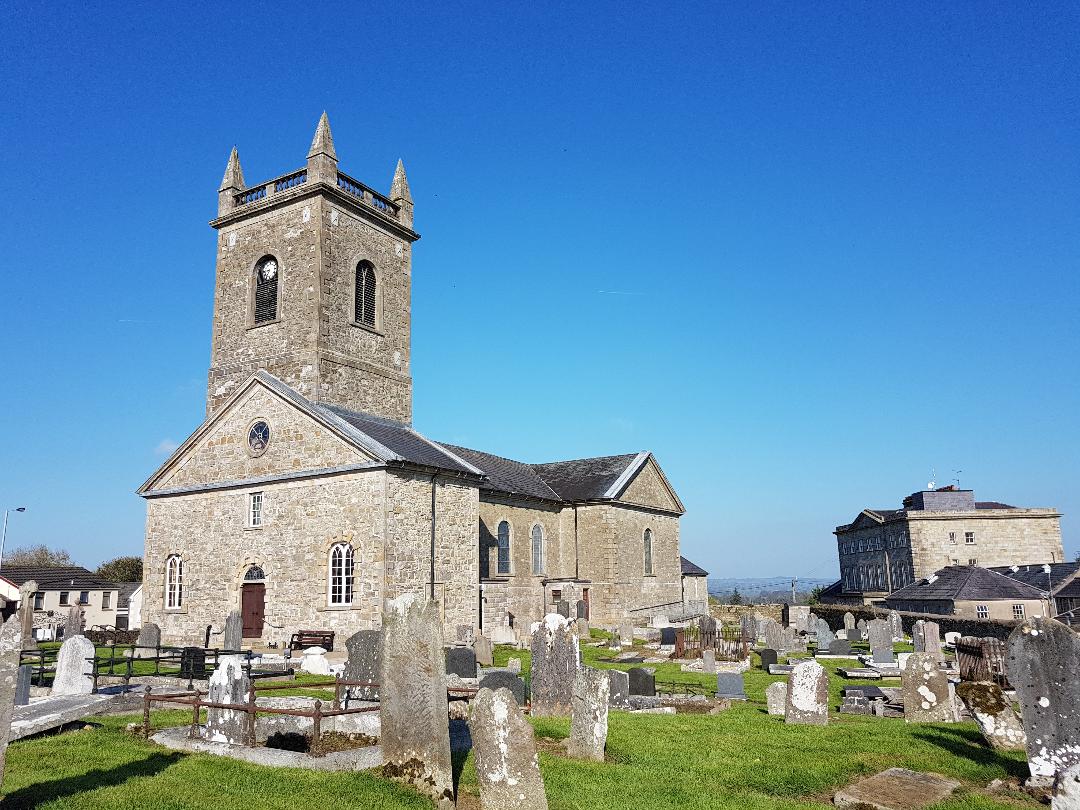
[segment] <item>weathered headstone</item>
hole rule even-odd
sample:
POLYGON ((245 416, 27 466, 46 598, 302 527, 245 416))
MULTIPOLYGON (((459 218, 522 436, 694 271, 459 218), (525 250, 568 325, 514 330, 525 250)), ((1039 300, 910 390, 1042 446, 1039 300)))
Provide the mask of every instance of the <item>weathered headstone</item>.
POLYGON ((834 639, 829 645, 827 651, 829 655, 840 655, 847 656, 852 654, 851 642, 845 639, 834 639))
POLYGON ((781 628, 781 643, 779 648, 781 652, 792 652, 800 650, 805 651, 806 646, 805 639, 799 635, 794 627, 781 628))
POLYGON ((742 673, 734 672, 722 672, 717 675, 717 687, 716 698, 735 700, 746 700, 743 677, 742 673))
POLYGON ((327 649, 317 646, 313 646, 303 650, 300 668, 303 672, 314 675, 327 676, 331 675, 331 670, 329 662, 326 658, 327 649))
POLYGON ((936 655, 940 660, 944 658, 939 624, 931 621, 924 621, 923 626, 923 637, 924 651, 930 654, 936 655))
POLYGON ((457 644, 464 646, 472 646, 475 640, 475 628, 469 624, 460 624, 455 627, 455 635, 457 644))
POLYGON ((1051 810, 1080 810, 1080 763, 1058 773, 1055 779, 1051 804, 1051 810))
POLYGON ((825 669, 814 660, 806 660, 795 665, 789 677, 788 690, 785 712, 785 723, 792 724, 828 725, 828 678, 825 669))
POLYGON ((797 632, 807 632, 810 628, 810 617, 811 615, 809 606, 801 606, 798 605, 789 607, 789 626, 793 627, 797 632))
POLYGON ((574 631, 578 638, 582 640, 587 640, 591 638, 591 629, 588 621, 583 618, 579 618, 574 621, 574 631))
POLYGON ((1004 750, 1026 750, 1026 736, 1023 725, 1000 686, 992 682, 976 682, 964 681, 955 686, 957 696, 974 718, 987 742, 994 748, 1004 750))
POLYGON ((558 614, 565 618, 569 618, 570 614, 570 603, 566 600, 559 600, 554 603, 555 609, 558 614))
POLYGON ((14 707, 17 703, 17 693, 22 669, 19 665, 21 649, 21 617, 13 614, 0 627, 0 782, 2 782, 6 765, 6 751, 9 739, 11 721, 14 707))
POLYGON ((766 671, 769 671, 769 667, 777 663, 778 659, 777 651, 775 649, 767 648, 763 648, 757 652, 760 658, 761 668, 766 671))
POLYGON ((20 618, 20 631, 22 648, 28 650, 37 648, 37 644, 33 634, 34 619, 33 595, 38 589, 37 581, 29 580, 19 587, 19 603, 18 610, 20 618))
POLYGON ((944 801, 960 784, 937 774, 915 772, 898 768, 892 768, 872 776, 859 780, 836 793, 833 802, 836 807, 869 808, 885 808, 895 810, 915 810, 944 801))
POLYGON ((861 693, 849 691, 842 699, 839 709, 839 713, 846 714, 869 715, 873 713, 872 712, 870 701, 861 693))
POLYGON ((828 623, 823 619, 818 618, 815 625, 817 648, 820 651, 824 652, 828 650, 831 643, 837 639, 832 631, 828 623))
POLYGON ((531 653, 532 716, 570 715, 573 685, 580 663, 578 642, 565 618, 558 614, 548 614, 533 630, 531 653))
POLYGON ((242 616, 238 610, 233 610, 227 616, 224 629, 223 649, 231 651, 240 651, 242 644, 242 635, 243 627, 242 616))
POLYGON ((609 680, 609 705, 615 707, 625 706, 628 702, 630 693, 629 688, 629 676, 627 672, 612 669, 614 670, 608 670, 609 680))
POLYGON ((766 647, 779 651, 784 651, 784 639, 783 628, 774 620, 770 618, 766 618, 764 622, 764 635, 766 647))
POLYGON ((14 699, 14 705, 19 706, 28 705, 30 701, 30 690, 33 672, 33 666, 29 664, 25 664, 18 667, 18 672, 16 689, 14 699))
POLYGON ((933 722, 957 722, 955 706, 946 674, 939 669, 937 656, 925 653, 912 653, 908 659, 902 677, 905 721, 910 723, 933 722))
POLYGON ((385 762, 383 775, 411 783, 421 792, 431 797, 441 806, 452 807, 454 800, 449 734, 448 708, 444 650, 438 604, 415 593, 407 593, 386 601, 383 613, 380 688, 381 746, 385 762))
POLYGON ((581 619, 588 620, 588 604, 583 600, 578 600, 575 604, 575 615, 577 619, 581 619))
POLYGON ((892 631, 886 620, 876 619, 868 622, 868 633, 871 650, 874 662, 888 662, 894 660, 892 631))
POLYGON ((854 615, 849 611, 844 613, 843 617, 844 629, 847 630, 856 630, 856 621, 854 615))
POLYGON ((69 639, 83 634, 83 619, 82 610, 79 605, 71 605, 68 610, 63 627, 63 639, 69 639))
POLYGON ((699 632, 704 636, 707 634, 713 634, 717 632, 717 620, 709 616, 704 616, 699 619, 698 626, 699 632))
POLYGON ((634 639, 633 622, 627 619, 622 621, 619 626, 619 636, 622 646, 632 645, 634 639))
POLYGON ((493 645, 490 639, 483 635, 478 635, 474 641, 473 648, 477 663, 482 666, 491 666, 493 663, 493 645))
POLYGON ((469 724, 482 810, 548 810, 542 777, 539 767, 533 730, 522 714, 520 707, 509 690, 482 688, 472 702, 469 715, 469 724))
POLYGON ((866 640, 868 635, 868 621, 865 619, 859 619, 856 625, 856 629, 858 632, 858 640, 866 640))
POLYGON ((628 670, 628 678, 629 694, 632 695, 653 697, 656 693, 655 686, 655 678, 653 670, 649 668, 637 667, 628 670))
POLYGON ((506 669, 511 673, 520 674, 522 667, 522 662, 520 658, 516 657, 508 658, 506 669))
POLYGON ((51 695, 91 694, 93 691, 93 677, 94 665, 92 660, 96 653, 94 644, 83 635, 76 635, 64 641, 59 650, 51 695))
POLYGON ((670 622, 668 616, 664 614, 655 614, 651 620, 651 626, 654 628, 660 628, 670 626, 670 622))
MULTIPOLYGON (((360 630, 346 640, 347 659, 344 667, 343 680, 377 684, 381 675, 380 655, 381 639, 381 630, 360 630)), ((379 686, 352 686, 347 688, 349 699, 371 701, 378 700, 379 686)))
POLYGON ((749 640, 752 645, 755 644, 758 638, 757 625, 757 621, 752 613, 743 613, 740 617, 740 625, 743 637, 749 640))
MULTIPOLYGON (((217 669, 210 677, 207 702, 232 705, 243 705, 248 702, 251 685, 250 680, 243 666, 244 658, 238 655, 221 656, 217 669)), ((205 737, 208 741, 235 744, 245 744, 250 721, 245 712, 232 709, 208 708, 205 730, 205 737)))
POLYGON ((888 621, 892 634, 892 641, 902 641, 904 637, 902 619, 899 613, 892 609, 888 614, 888 621))
POLYGON ((1032 777, 1050 778, 1080 763, 1080 691, 1076 687, 1077 674, 1080 670, 1080 635, 1054 619, 1029 618, 1014 630, 1008 638, 1006 668, 1010 684, 1015 689, 1027 738, 1028 762, 1032 777))
POLYGON ((704 649, 702 652, 702 671, 706 674, 716 674, 716 664, 715 651, 712 649, 704 649))
POLYGON ((477 661, 474 651, 467 647, 451 647, 446 652, 446 674, 455 675, 462 678, 477 678, 477 661))
POLYGON ((479 682, 479 688, 495 690, 504 689, 509 691, 519 706, 524 707, 526 700, 526 690, 524 681, 516 674, 502 670, 498 670, 484 673, 479 682))
POLYGON ((161 634, 160 627, 154 623, 149 622, 142 625, 134 647, 132 653, 132 658, 155 658, 160 644, 161 634))
POLYGON ((608 729, 608 711, 610 695, 610 684, 607 672, 584 667, 577 672, 573 688, 571 732, 568 744, 568 754, 572 757, 603 762, 608 729))
POLYGON ((781 716, 785 715, 788 688, 788 684, 783 681, 778 681, 769 685, 766 689, 766 699, 768 714, 771 715, 781 716))

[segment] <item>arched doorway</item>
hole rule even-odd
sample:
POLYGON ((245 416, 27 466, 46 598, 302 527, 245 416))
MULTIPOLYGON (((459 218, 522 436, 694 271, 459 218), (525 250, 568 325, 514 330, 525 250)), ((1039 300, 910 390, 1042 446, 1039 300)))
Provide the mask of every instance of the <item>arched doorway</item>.
POLYGON ((260 638, 263 633, 263 629, 265 610, 265 576, 262 568, 257 565, 251 565, 245 572, 241 590, 241 611, 243 627, 242 634, 243 638, 260 638))

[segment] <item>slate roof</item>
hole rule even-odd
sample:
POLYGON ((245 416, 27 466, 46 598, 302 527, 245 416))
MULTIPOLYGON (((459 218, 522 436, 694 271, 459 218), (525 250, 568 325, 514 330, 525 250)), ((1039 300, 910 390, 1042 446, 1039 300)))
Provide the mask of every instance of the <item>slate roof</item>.
POLYGON ((142 584, 141 582, 116 583, 118 590, 117 609, 126 609, 130 607, 130 599, 132 595, 142 584))
POLYGON ((1016 566, 1017 571, 1013 571, 1011 566, 999 566, 989 567, 990 570, 1044 591, 1048 590, 1052 586, 1056 589, 1067 583, 1080 568, 1080 561, 1050 563, 1049 583, 1043 564, 1033 564, 1016 566))
POLYGON ((560 497, 536 472, 531 465, 467 448, 444 444, 443 446, 484 472, 488 479, 481 485, 482 489, 555 501, 559 501, 560 497))
POLYGON ((574 502, 578 501, 599 500, 609 496, 609 490, 637 458, 639 454, 626 454, 621 455, 562 461, 533 465, 534 471, 564 500, 574 502))
POLYGON ((922 579, 889 594, 885 601, 979 601, 1002 600, 1031 600, 1044 598, 1044 591, 991 570, 977 566, 948 566, 938 571, 930 580, 922 579))
POLYGON ((680 556, 681 572, 682 576, 707 576, 708 572, 703 569, 699 566, 684 557, 680 556))
POLYGON ((40 590, 62 590, 66 589, 79 590, 110 590, 118 588, 116 584, 101 578, 84 568, 75 566, 59 566, 55 567, 39 566, 13 566, 3 565, 0 569, 0 576, 17 586, 31 580, 36 581, 40 590))

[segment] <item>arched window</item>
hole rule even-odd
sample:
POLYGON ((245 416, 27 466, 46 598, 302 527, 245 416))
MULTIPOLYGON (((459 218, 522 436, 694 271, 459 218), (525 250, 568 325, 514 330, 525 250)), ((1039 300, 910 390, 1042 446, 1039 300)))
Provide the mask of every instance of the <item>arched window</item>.
POLYGON ((376 323, 376 306, 377 300, 376 277, 373 265, 366 261, 361 261, 356 265, 355 284, 355 314, 354 318, 357 323, 364 324, 374 327, 376 323))
POLYGON ((278 307, 279 267, 276 258, 272 256, 266 256, 257 263, 255 274, 255 288, 254 321, 256 325, 276 320, 278 316, 278 307))
POLYGON ((333 545, 330 551, 329 570, 329 604, 334 605, 351 605, 353 600, 354 578, 354 554, 353 549, 349 544, 340 543, 333 545))
POLYGON ((497 574, 510 574, 510 525, 506 520, 499 523, 497 531, 497 574))
POLYGON ((179 555, 171 555, 166 559, 165 574, 165 608, 181 608, 183 601, 183 561, 179 555))
POLYGON ((543 529, 538 523, 532 527, 531 535, 532 551, 532 574, 537 575, 544 573, 544 536, 543 529))
POLYGON ((644 558, 644 571, 645 575, 653 575, 653 565, 652 546, 653 538, 651 530, 647 528, 644 532, 643 542, 644 558))
POLYGON ((261 582, 265 580, 264 570, 259 565, 252 565, 246 570, 244 577, 244 582, 261 582))

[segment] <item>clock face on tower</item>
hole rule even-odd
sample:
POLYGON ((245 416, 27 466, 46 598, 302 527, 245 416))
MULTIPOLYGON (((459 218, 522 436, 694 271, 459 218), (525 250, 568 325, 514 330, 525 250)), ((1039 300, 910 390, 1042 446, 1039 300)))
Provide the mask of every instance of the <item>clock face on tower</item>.
POLYGON ((263 454, 267 448, 270 440, 270 429, 266 421, 260 420, 251 425, 248 434, 248 443, 250 452, 254 457, 263 454))
POLYGON ((277 272, 276 260, 271 259, 264 262, 260 269, 260 273, 264 281, 269 281, 273 280, 277 272))

